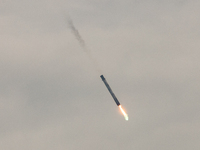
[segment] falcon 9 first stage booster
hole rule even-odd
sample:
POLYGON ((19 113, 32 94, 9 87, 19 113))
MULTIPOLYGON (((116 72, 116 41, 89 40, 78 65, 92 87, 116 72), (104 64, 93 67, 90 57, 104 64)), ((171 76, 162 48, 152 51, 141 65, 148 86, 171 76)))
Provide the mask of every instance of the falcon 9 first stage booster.
POLYGON ((120 103, 115 95, 107 82, 103 75, 100 76, 105 85, 113 98, 115 102, 120 109, 125 118, 125 120, 127 120, 128 122, 129 117, 128 119, 128 115, 122 107, 120 103))
POLYGON ((118 107, 120 104, 117 98, 110 87, 103 75, 100 76, 105 85, 113 98, 117 105, 118 107))

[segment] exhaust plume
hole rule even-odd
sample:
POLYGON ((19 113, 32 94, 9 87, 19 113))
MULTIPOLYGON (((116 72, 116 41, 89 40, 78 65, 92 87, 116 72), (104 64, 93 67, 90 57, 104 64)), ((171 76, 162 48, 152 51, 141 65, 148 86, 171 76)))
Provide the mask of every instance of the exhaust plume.
POLYGON ((125 120, 128 121, 129 117, 128 119, 128 115, 122 107, 120 104, 119 107, 121 111, 124 116, 125 120))

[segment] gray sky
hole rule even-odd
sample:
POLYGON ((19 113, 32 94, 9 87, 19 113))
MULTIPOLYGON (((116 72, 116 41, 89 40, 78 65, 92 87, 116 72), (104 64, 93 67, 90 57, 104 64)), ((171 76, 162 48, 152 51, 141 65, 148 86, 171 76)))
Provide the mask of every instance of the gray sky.
POLYGON ((200 150, 200 130, 200 60, 200 21, 199 17, 200 11, 200 2, 196 0, 191 1, 187 0, 150 1, 146 0, 123 0, 87 0, 83 1, 73 0, 19 0, 15 1, 9 0, 0 0, 0 7, 0 116, 1 120, 0 127, 0 150, 80 150, 123 150, 153 150, 157 149, 166 150, 200 150), (96 68, 78 42, 69 28, 66 20, 70 16, 92 55, 98 64, 111 87, 129 116, 129 122, 125 121, 100 78, 96 68))

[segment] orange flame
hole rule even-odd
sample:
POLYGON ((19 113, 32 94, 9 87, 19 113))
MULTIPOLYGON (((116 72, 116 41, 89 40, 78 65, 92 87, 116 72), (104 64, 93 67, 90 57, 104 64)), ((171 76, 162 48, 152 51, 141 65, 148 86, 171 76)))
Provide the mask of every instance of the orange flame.
POLYGON ((125 120, 129 121, 128 120, 128 115, 127 114, 123 109, 121 105, 119 105, 119 107, 121 111, 125 118, 125 120))

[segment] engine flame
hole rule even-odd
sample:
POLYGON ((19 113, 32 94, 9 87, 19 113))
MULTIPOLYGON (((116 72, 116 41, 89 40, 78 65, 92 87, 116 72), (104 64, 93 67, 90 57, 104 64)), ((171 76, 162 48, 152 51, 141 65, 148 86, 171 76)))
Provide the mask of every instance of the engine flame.
POLYGON ((123 109, 121 105, 119 105, 119 107, 121 111, 124 116, 125 120, 128 121, 128 115, 123 109))

